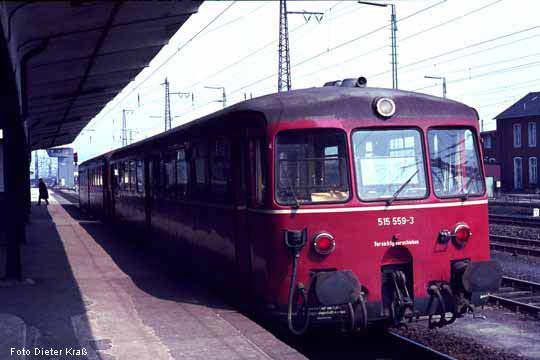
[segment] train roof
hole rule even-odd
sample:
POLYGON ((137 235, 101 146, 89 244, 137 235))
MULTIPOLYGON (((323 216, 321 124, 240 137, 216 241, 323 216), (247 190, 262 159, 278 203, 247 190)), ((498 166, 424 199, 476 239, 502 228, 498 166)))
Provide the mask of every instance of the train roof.
POLYGON ((396 112, 391 118, 416 118, 420 116, 427 118, 456 117, 466 118, 470 117, 477 118, 476 111, 470 107, 455 101, 429 95, 407 91, 381 88, 369 88, 326 86, 322 87, 296 90, 263 96, 255 99, 245 101, 232 106, 224 111, 258 111, 264 114, 268 122, 312 118, 320 119, 325 118, 333 118, 352 119, 376 117, 372 104, 375 99, 384 97, 392 99, 396 105, 396 112))
POLYGON ((86 161, 81 164, 109 157, 116 153, 120 153, 150 142, 167 137, 190 128, 204 125, 220 118, 243 112, 260 113, 267 123, 308 119, 315 119, 319 120, 336 118, 345 119, 372 118, 377 117, 373 109, 373 101, 378 98, 386 97, 392 99, 397 107, 392 119, 409 118, 422 118, 431 119, 452 117, 478 119, 476 110, 459 102, 429 95, 407 91, 381 88, 366 88, 350 87, 326 86, 322 87, 295 90, 267 95, 241 102, 216 112, 140 141, 123 148, 114 150, 107 153, 86 161))

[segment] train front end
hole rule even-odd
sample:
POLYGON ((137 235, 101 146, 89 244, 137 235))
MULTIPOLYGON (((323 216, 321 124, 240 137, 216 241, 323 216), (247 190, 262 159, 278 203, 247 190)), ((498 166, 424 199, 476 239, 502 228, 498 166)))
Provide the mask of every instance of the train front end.
POLYGON ((301 118, 290 121, 286 119, 270 124, 270 142, 272 209, 260 212, 258 223, 272 230, 262 235, 266 245, 254 248, 255 259, 264 257, 265 296, 270 310, 287 321, 292 332, 300 334, 310 327, 330 323, 352 331, 360 330, 375 322, 396 326, 410 319, 426 318, 431 328, 446 325, 484 302, 486 293, 498 289, 501 276, 500 265, 490 260, 487 201, 476 113, 462 104, 418 94, 395 91, 359 90, 357 95, 349 88, 339 99, 351 109, 349 113, 321 119, 301 118), (361 106, 370 108, 354 115, 361 106))

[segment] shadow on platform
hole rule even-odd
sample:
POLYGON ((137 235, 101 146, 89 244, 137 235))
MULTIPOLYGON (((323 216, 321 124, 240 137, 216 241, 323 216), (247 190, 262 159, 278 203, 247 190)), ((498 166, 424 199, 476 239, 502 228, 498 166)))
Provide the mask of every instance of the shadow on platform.
MULTIPOLYGON (((86 315, 85 303, 73 274, 67 254, 56 225, 53 221, 47 206, 36 206, 34 201, 32 208, 31 222, 27 228, 27 243, 22 246, 22 259, 24 266, 24 276, 27 280, 21 283, 5 282, 0 285, 0 359, 33 359, 36 354, 35 348, 62 350, 62 354, 56 354, 55 359, 73 359, 73 352, 66 353, 66 349, 77 351, 90 344, 81 344, 80 340, 82 333, 91 334, 86 315), (17 351, 24 348, 30 351, 30 355, 17 355, 17 351), (77 329, 72 325, 75 318, 79 320, 77 329), (16 349, 14 353, 10 352, 12 348, 16 349), (14 329, 13 324, 18 324, 14 329)), ((42 358, 52 358, 42 353, 38 351, 42 358)))

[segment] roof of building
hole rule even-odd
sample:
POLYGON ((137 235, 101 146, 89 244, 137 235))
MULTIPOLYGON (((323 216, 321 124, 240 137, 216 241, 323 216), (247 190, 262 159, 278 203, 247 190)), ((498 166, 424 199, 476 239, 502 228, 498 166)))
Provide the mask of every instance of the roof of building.
POLYGON ((530 92, 525 96, 505 110, 495 117, 495 119, 510 119, 535 116, 540 116, 540 92, 530 92))
POLYGON ((0 22, 9 52, 14 73, 19 75, 17 82, 21 96, 21 111, 27 124, 31 149, 40 149, 71 143, 92 118, 148 65, 153 58, 170 39, 197 10, 203 1, 167 2, 121 1, 66 1, 62 2, 16 1, 2 2, 0 9, 0 22))

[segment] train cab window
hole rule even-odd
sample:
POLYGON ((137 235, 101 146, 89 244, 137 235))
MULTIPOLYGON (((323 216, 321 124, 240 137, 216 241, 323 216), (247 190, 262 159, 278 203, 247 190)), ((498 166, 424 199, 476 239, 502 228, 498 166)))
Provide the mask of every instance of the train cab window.
POLYGON ((137 192, 142 193, 144 192, 144 162, 141 160, 137 160, 136 165, 136 181, 137 185, 136 188, 137 192))
POLYGON ((276 187, 275 191, 277 203, 287 205, 293 205, 347 201, 350 195, 349 176, 347 162, 347 147, 346 136, 344 132, 336 129, 310 129, 308 130, 290 130, 279 133, 276 140, 276 162, 275 179, 276 187))
POLYGON ((476 139, 473 133, 470 129, 430 129, 428 132, 428 138, 432 179, 435 195, 439 197, 461 197, 471 195, 482 195, 484 192, 484 183, 480 166, 478 147, 476 139))
POLYGON ((426 178, 422 145, 422 138, 420 132, 414 129, 404 129, 394 130, 358 130, 354 132, 352 138, 353 142, 354 160, 358 196, 364 201, 385 200, 390 201, 402 199, 417 199, 426 197, 428 190, 426 184, 426 178))
POLYGON ((210 176, 211 192, 219 194, 228 194, 229 186, 231 179, 230 169, 231 163, 231 159, 230 142, 224 138, 219 138, 211 142, 210 155, 210 176))

